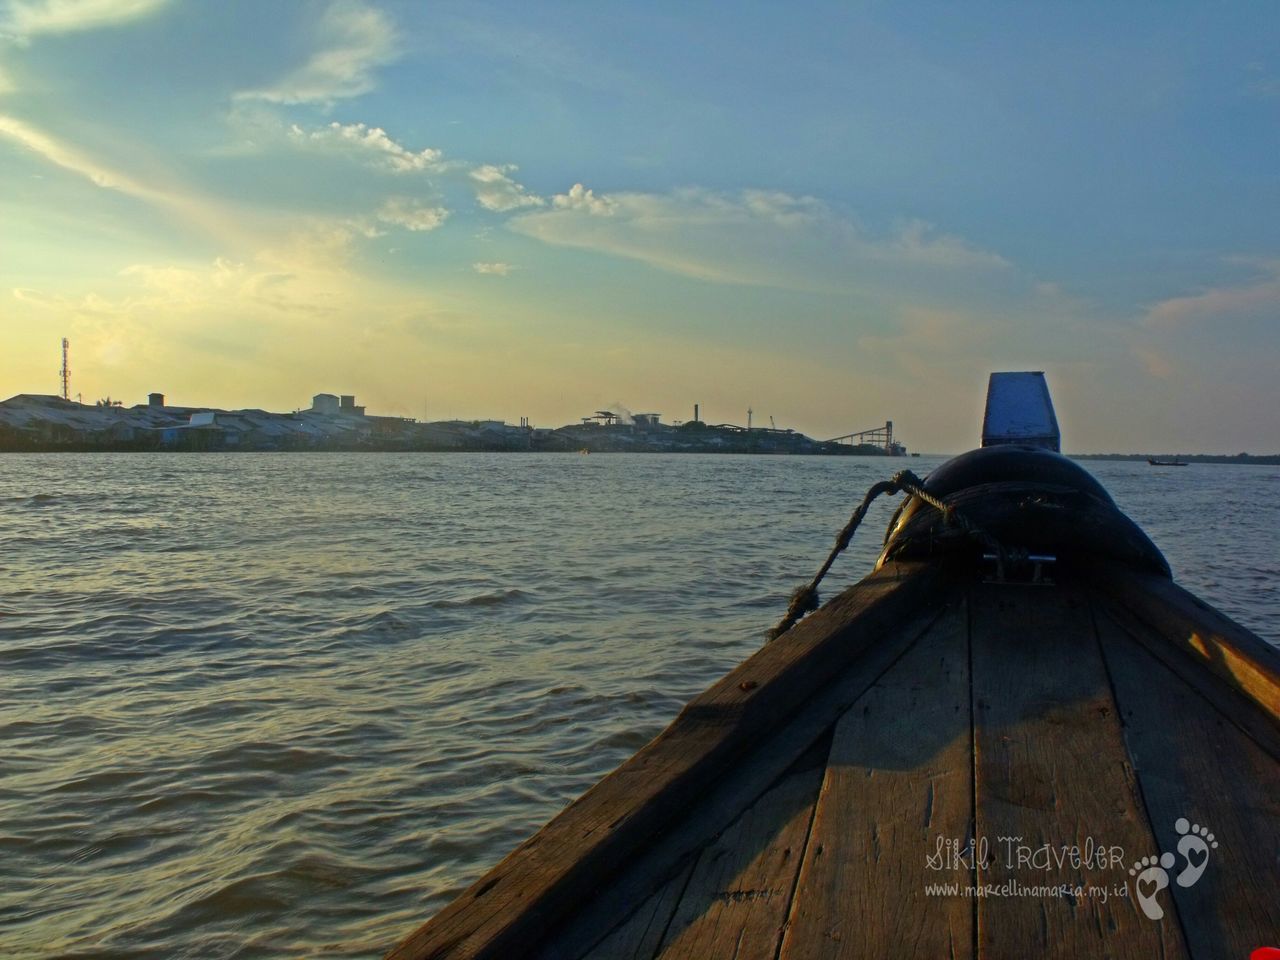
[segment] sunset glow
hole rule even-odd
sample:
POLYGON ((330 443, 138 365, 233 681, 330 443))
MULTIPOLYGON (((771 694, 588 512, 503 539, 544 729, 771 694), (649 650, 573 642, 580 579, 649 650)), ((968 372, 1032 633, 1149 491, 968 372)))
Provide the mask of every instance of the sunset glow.
POLYGON ((824 4, 689 8, 685 5, 188 3, 177 0, 17 0, 0 6, 0 395, 57 392, 60 338, 72 340, 72 393, 141 403, 155 389, 180 404, 294 410, 320 391, 357 394, 370 411, 429 419, 487 417, 555 426, 612 405, 687 420, 696 401, 710 422, 746 423, 746 410, 821 438, 893 421, 910 449, 949 451, 971 447, 989 370, 1047 370, 1069 451, 1273 452, 1280 448, 1280 227, 1271 212, 1280 207, 1280 21, 1268 7, 1165 4, 1064 6, 824 4))

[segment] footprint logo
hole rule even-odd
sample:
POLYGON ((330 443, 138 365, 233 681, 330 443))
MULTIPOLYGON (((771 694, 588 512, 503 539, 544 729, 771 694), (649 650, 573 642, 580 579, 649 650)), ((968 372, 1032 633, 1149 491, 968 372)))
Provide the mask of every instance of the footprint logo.
POLYGON ((1176 849, 1185 861, 1185 865, 1175 878, 1181 887, 1187 888, 1192 886, 1199 880, 1207 866, 1210 848, 1217 848, 1218 844, 1213 835, 1208 829, 1197 824, 1191 824, 1186 817, 1177 819, 1175 829, 1180 836, 1176 849))
POLYGON ((1156 900, 1157 894, 1169 886, 1168 870, 1177 860, 1172 853, 1164 853, 1158 859, 1153 856, 1142 857, 1128 872, 1136 878, 1135 883, 1136 898, 1145 915, 1152 920, 1161 920, 1164 915, 1163 909, 1156 900))

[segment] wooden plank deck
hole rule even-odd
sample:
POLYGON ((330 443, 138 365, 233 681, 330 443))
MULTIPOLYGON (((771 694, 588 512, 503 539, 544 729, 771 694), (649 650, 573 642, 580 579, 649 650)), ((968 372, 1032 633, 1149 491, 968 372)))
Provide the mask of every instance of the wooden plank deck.
POLYGON ((452 911, 404 942, 392 957, 425 959, 536 957, 540 960, 808 959, 853 957, 1240 957, 1280 936, 1280 772, 1271 683, 1280 691, 1279 656, 1241 639, 1223 617, 1201 632, 1167 620, 1195 612, 1149 600, 1113 614, 1113 599, 1084 583, 1045 587, 930 582, 940 614, 922 612, 917 571, 899 571, 803 622, 692 703, 675 726, 477 884, 452 911), (607 817, 621 817, 634 842, 626 857, 607 817), (1216 669, 1202 669, 1194 637, 1215 653, 1216 669), (488 891, 506 885, 501 905, 475 910, 488 891), (636 805, 666 817, 637 830, 636 805), (724 761, 724 738, 735 740, 738 761, 724 761), (1149 650, 1172 650, 1169 663, 1149 650))
POLYGON ((656 956, 662 960, 774 960, 794 892, 796 879, 811 830, 814 808, 826 763, 826 750, 781 780, 750 807, 735 824, 702 850, 656 956))
POLYGON ((973 922, 971 904, 957 898, 926 905, 925 886, 931 879, 926 856, 900 857, 900 850, 929 851, 935 837, 968 838, 972 819, 971 713, 966 614, 963 604, 955 604, 897 664, 845 714, 836 726, 815 821, 781 953, 782 960, 826 960, 867 956, 929 959, 972 956, 973 922))
POLYGON ((977 835, 990 843, 988 856, 978 866, 979 882, 1012 894, 976 899, 980 956, 1180 958, 1187 956, 1178 925, 1151 923, 1134 899, 1118 895, 1131 856, 1155 849, 1153 831, 1142 806, 1122 736, 1119 717, 1086 600, 1071 587, 999 587, 981 584, 973 589, 972 648, 974 685, 977 835), (1020 894, 1014 885, 1072 891, 1064 894, 1020 894), (1058 855, 1067 850, 1085 852, 1080 861, 1058 855))
POLYGON ((1167 886, 1154 897, 1163 910, 1175 909, 1195 958, 1246 957, 1260 945, 1280 946, 1280 784, 1276 760, 1197 692, 1141 646, 1126 639, 1114 622, 1100 622, 1106 658, 1121 706, 1125 736, 1157 838, 1151 850, 1173 852, 1175 859, 1167 874, 1167 886))

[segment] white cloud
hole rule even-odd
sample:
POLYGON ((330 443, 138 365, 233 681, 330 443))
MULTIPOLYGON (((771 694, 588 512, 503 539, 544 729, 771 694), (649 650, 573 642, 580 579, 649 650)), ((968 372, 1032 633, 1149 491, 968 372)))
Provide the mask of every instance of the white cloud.
POLYGON ((528 193, 522 185, 514 181, 508 174, 515 171, 516 167, 512 165, 501 166, 486 164, 475 167, 468 173, 479 204, 486 209, 497 212, 505 212, 526 207, 542 206, 545 202, 541 197, 528 193))
POLYGON ((508 276, 515 267, 511 264, 503 262, 476 262, 471 265, 474 272, 481 275, 497 276, 504 277, 508 276))
POLYGON ((754 215, 763 219, 770 220, 780 226, 795 227, 813 224, 829 215, 825 205, 813 196, 794 196, 778 191, 745 190, 742 194, 742 204, 754 215))
POLYGON ((557 209, 581 210, 593 215, 606 216, 613 214, 617 208, 617 203, 607 198, 597 197, 591 189, 585 188, 580 182, 573 185, 566 194, 555 195, 552 199, 553 206, 557 209))
POLYGON ((884 247, 883 254, 887 259, 897 259, 942 267, 963 267, 976 268, 1009 266, 1009 262, 999 255, 972 247, 960 238, 938 233, 933 225, 921 220, 910 220, 900 225, 884 247))
POLYGON ((302 263, 311 268, 321 265, 334 269, 346 269, 356 238, 375 239, 387 235, 386 227, 397 227, 414 232, 427 232, 440 228, 450 216, 445 207, 425 205, 406 197, 390 197, 371 213, 343 218, 312 218, 289 233, 283 245, 279 244, 258 254, 259 259, 285 268, 292 263, 302 263))
POLYGON ((256 260, 274 271, 285 274, 319 274, 336 276, 347 273, 357 235, 369 238, 380 236, 381 232, 366 218, 335 220, 317 218, 300 223, 282 236, 273 239, 253 254, 256 260))
POLYGON ((847 290, 903 282, 905 275, 979 273, 1006 269, 1010 264, 998 255, 977 248, 956 237, 942 234, 923 221, 908 221, 884 237, 871 235, 815 198, 774 191, 750 190, 729 194, 691 187, 663 194, 635 193, 598 194, 578 183, 563 194, 553 196, 547 209, 518 214, 510 223, 516 231, 556 245, 589 249, 641 261, 657 268, 715 282, 804 289, 847 290))
POLYGON ((1245 367, 1269 365, 1273 368, 1276 356, 1274 330, 1280 311, 1280 261, 1228 259, 1229 263, 1254 269, 1253 277, 1207 287, 1196 292, 1169 297, 1149 306, 1128 333, 1132 351, 1148 375, 1161 380, 1200 378, 1236 383, 1245 367), (1251 344, 1246 356, 1236 352, 1239 343, 1251 344), (1223 349, 1231 345, 1229 362, 1223 349), (1219 364, 1219 374, 1207 373, 1219 364))
POLYGON ((152 185, 91 157, 83 151, 14 117, 0 114, 0 139, 8 138, 55 165, 83 177, 98 186, 137 198, 162 208, 234 247, 242 246, 250 238, 243 213, 186 189, 180 185, 152 185))
POLYGON ((1174 330, 1200 323, 1209 323, 1240 319, 1274 318, 1280 311, 1280 261, 1255 263, 1259 274, 1247 282, 1210 288, 1193 294, 1169 298, 1152 305, 1143 319, 1143 326, 1152 330, 1174 330))
POLYGON ((72 32, 115 25, 142 18, 166 6, 169 0, 44 0, 40 2, 23 2, 11 0, 0 23, 0 33, 23 39, 39 34, 72 32))
POLYGON ((417 232, 434 230, 442 226, 449 215, 448 209, 438 206, 424 206, 408 198, 400 197, 392 197, 387 200, 377 212, 376 219, 381 222, 403 227, 408 230, 417 232))
POLYGON ((392 139, 382 128, 361 123, 345 124, 334 122, 325 127, 309 132, 295 124, 290 127, 289 135, 295 142, 317 145, 368 157, 374 165, 399 173, 417 172, 435 169, 441 163, 442 154, 440 150, 427 148, 414 152, 392 139))
MULTIPOLYGON (((431 147, 414 151, 392 138, 383 128, 359 122, 346 124, 333 122, 327 126, 310 130, 293 123, 288 129, 289 140, 298 145, 344 153, 361 158, 374 168, 402 174, 424 173, 465 182, 482 208, 499 213, 546 206, 544 198, 530 192, 510 175, 518 169, 515 165, 478 164, 460 160, 444 161, 442 151, 431 147)), ((561 207, 577 201, 578 196, 570 190, 570 195, 556 200, 561 207)))
POLYGON ((201 311, 210 301, 225 302, 229 299, 249 300, 256 299, 263 289, 286 284, 298 275, 268 270, 218 257, 210 265, 134 263, 120 270, 117 275, 128 282, 126 294, 114 297, 92 292, 77 296, 51 294, 27 288, 17 288, 12 291, 16 300, 45 309, 58 310, 80 317, 88 316, 118 318, 141 312, 163 310, 170 316, 190 310, 201 311))
POLYGON ((16 118, 0 114, 0 136, 7 137, 56 165, 85 177, 100 187, 151 200, 166 199, 162 193, 126 175, 101 164, 74 148, 16 118))
MULTIPOLYGON (((259 248, 264 238, 250 233, 235 212, 205 198, 150 186, 127 174, 100 163, 75 148, 11 116, 0 114, 0 140, 6 136, 52 163, 80 175, 100 187, 123 193, 168 209, 218 237, 233 250, 259 248)), ((397 226, 414 232, 432 231, 442 226, 450 212, 440 205, 425 205, 409 197, 395 196, 386 199, 373 213, 342 219, 315 218, 289 224, 284 240, 271 241, 261 257, 334 265, 346 262, 351 241, 357 237, 373 239, 386 233, 379 225, 397 226)), ((351 142, 381 144, 386 136, 375 128, 371 130, 358 125, 342 131, 363 130, 351 142)), ((380 152, 407 163, 424 155, 406 152, 402 158, 378 145, 380 152)), ((277 223, 268 233, 279 238, 281 225, 277 223)))
POLYGON ((286 105, 307 104, 329 104, 336 100, 359 96, 375 89, 373 71, 396 57, 396 32, 390 19, 379 10, 354 2, 340 2, 329 7, 317 25, 318 49, 307 62, 271 86, 238 92, 236 98, 242 100, 259 100, 286 105))

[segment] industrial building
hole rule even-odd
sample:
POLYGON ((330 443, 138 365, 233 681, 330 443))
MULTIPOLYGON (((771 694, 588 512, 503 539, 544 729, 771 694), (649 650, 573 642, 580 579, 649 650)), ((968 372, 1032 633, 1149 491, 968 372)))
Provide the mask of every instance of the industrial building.
POLYGON ((683 423, 663 424, 659 413, 632 414, 601 410, 563 428, 536 428, 524 417, 518 426, 499 420, 450 420, 421 423, 409 418, 369 415, 354 395, 314 394, 309 407, 289 413, 274 413, 258 409, 227 410, 171 405, 164 393, 152 392, 146 402, 127 407, 111 399, 88 405, 54 395, 21 394, 0 403, 0 450, 441 450, 640 452, 720 452, 778 454, 858 454, 901 453, 901 447, 892 439, 891 426, 830 441, 816 441, 794 430, 706 423, 697 418, 683 423), (874 438, 884 447, 860 443, 874 438))

